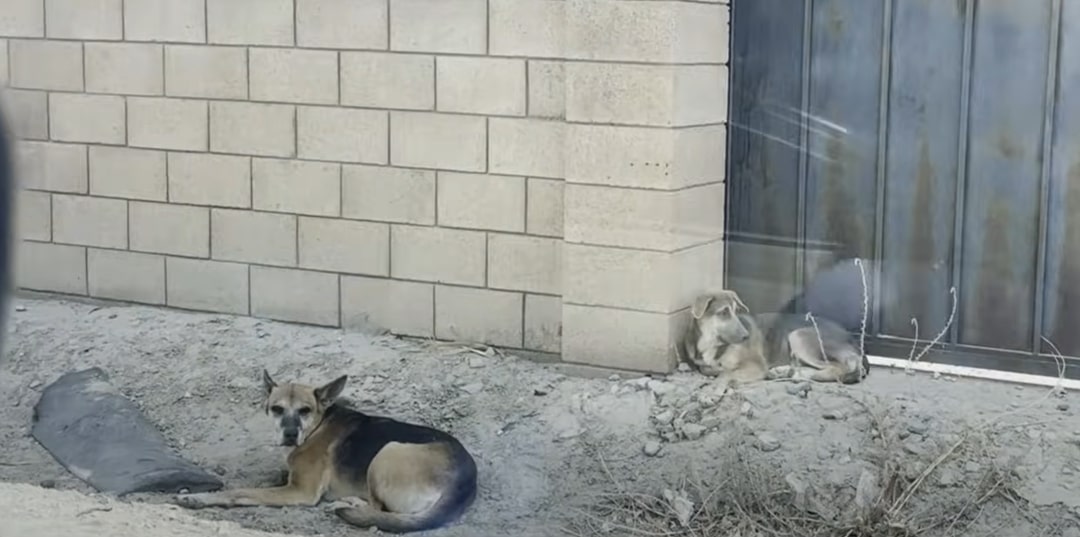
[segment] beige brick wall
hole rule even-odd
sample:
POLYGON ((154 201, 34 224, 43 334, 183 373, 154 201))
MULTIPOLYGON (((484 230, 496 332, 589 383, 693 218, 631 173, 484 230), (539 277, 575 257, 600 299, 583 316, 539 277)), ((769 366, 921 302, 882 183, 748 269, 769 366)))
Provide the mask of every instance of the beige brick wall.
POLYGON ((0 10, 0 80, 6 117, 17 139, 20 177, 18 284, 30 289, 351 328, 378 326, 404 335, 473 341, 559 354, 568 362, 662 372, 672 367, 671 347, 692 296, 721 277, 727 86, 728 4, 720 0, 10 0, 0 10))

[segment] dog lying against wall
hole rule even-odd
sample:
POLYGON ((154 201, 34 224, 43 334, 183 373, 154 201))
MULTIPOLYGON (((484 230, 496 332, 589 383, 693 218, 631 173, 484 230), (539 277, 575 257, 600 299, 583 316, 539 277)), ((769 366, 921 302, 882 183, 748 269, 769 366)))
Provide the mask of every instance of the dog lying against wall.
POLYGON ((691 308, 692 317, 677 348, 680 358, 702 373, 711 376, 718 376, 735 383, 745 383, 778 378, 791 378, 850 384, 862 381, 869 373, 869 361, 859 350, 849 333, 840 325, 827 319, 816 319, 816 325, 803 315, 783 314, 767 314, 753 315, 734 291, 720 290, 698 296, 691 308))
POLYGON ((266 395, 264 409, 280 427, 282 444, 293 448, 287 458, 288 478, 283 486, 179 495, 176 502, 187 508, 257 506, 316 506, 323 498, 335 501, 328 507, 348 523, 361 527, 375 527, 385 532, 400 533, 436 529, 457 520, 474 501, 477 489, 477 470, 475 461, 457 439, 442 431, 381 417, 368 416, 337 401, 348 379, 344 375, 321 387, 292 383, 277 384, 264 370, 263 379, 266 395))

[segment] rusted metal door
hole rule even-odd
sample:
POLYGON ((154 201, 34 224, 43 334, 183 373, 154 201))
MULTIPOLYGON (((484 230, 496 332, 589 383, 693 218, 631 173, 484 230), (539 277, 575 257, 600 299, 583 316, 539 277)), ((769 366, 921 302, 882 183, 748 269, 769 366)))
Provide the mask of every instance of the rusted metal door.
POLYGON ((882 280, 894 282, 898 292, 888 307, 872 308, 869 335, 877 352, 906 358, 916 317, 924 340, 944 326, 952 311, 951 286, 958 292, 955 321, 932 360, 1055 375, 1043 336, 1051 340, 1069 357, 1080 357, 1080 2, 1069 0, 733 0, 731 113, 726 207, 728 231, 727 280, 756 311, 775 309, 830 260, 859 257, 882 266, 882 280))

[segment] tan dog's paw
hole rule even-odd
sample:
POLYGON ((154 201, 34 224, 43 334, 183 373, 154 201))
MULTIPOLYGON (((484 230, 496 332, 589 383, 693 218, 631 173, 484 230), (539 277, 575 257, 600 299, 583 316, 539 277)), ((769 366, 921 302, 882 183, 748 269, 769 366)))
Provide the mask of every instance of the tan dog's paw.
POLYGON ((791 366, 779 366, 768 369, 767 378, 771 380, 782 379, 787 379, 794 378, 796 374, 796 368, 791 366))
POLYGON ((336 512, 343 509, 367 509, 369 506, 368 502, 358 497, 346 497, 335 501, 331 502, 325 506, 325 510, 329 512, 336 512))
POLYGON ((181 494, 174 497, 175 504, 188 509, 200 509, 208 507, 212 504, 212 494, 206 493, 198 493, 196 494, 181 494))

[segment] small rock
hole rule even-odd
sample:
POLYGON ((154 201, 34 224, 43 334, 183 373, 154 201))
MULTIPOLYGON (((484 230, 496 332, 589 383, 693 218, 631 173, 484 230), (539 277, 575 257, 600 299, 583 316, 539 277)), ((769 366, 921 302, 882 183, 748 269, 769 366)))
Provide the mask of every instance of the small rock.
POLYGON ((760 450, 764 452, 770 452, 778 450, 781 446, 780 441, 769 433, 762 433, 757 435, 757 439, 755 446, 760 450))
POLYGON ((675 386, 667 382, 656 380, 650 380, 647 384, 648 388, 656 395, 660 396, 668 394, 674 391, 675 386))
POLYGON ((808 397, 808 393, 811 389, 811 385, 807 382, 805 383, 799 383, 791 384, 786 387, 787 394, 798 396, 804 398, 808 397))
POLYGON ((967 473, 972 473, 972 474, 980 472, 983 469, 979 463, 972 461, 966 463, 964 468, 967 473))
POLYGON ((546 396, 551 392, 552 386, 548 385, 538 387, 534 388, 533 392, 534 396, 546 396))
POLYGON ((680 362, 677 368, 678 371, 681 372, 686 373, 691 371, 691 367, 688 364, 684 362, 680 362))
POLYGON ((46 489, 53 489, 57 486, 55 480, 50 479, 46 479, 39 482, 39 486, 46 489))
POLYGON ((921 456, 927 453, 925 448, 920 443, 913 441, 907 441, 903 443, 903 449, 909 453, 917 456, 921 456))
POLYGON ((657 422, 661 424, 670 424, 674 419, 674 412, 670 410, 666 410, 653 417, 657 422))
POLYGON ((213 468, 214 473, 215 473, 220 476, 224 476, 227 472, 227 470, 224 466, 218 465, 213 468))
POLYGON ((685 437, 690 440, 696 440, 701 438, 706 430, 706 427, 696 424, 690 423, 692 424, 687 424, 682 427, 682 432, 685 437))
POLYGON ((1070 408, 1069 404, 1065 403, 1060 403, 1055 407, 1060 411, 1068 411, 1070 408))
POLYGON ((699 395, 697 399, 699 404, 704 407, 711 407, 716 405, 717 401, 713 396, 707 395, 699 395))
POLYGON ((940 379, 942 375, 939 371, 935 371, 933 374, 933 379, 940 379))
POLYGON ((475 382, 477 383, 472 383, 461 386, 461 390, 471 395, 474 395, 482 391, 484 386, 482 382, 475 382))
POLYGON ((937 480, 938 485, 942 487, 951 487, 957 484, 961 480, 955 471, 947 468, 941 470, 938 475, 937 480))
POLYGON ((18 312, 23 312, 27 311, 27 308, 26 307, 22 305, 19 305, 15 307, 15 311, 18 312))
POLYGON ((928 426, 924 423, 912 423, 907 426, 907 430, 912 433, 921 436, 926 434, 928 430, 928 426))
POLYGON ((753 415, 753 406, 748 402, 743 402, 740 409, 740 414, 750 419, 753 415))
POLYGON ((30 389, 36 389, 41 386, 42 386, 43 383, 39 380, 35 380, 30 383, 29 386, 30 389))
POLYGON ((643 447, 643 452, 646 456, 653 457, 657 456, 660 453, 662 446, 660 442, 654 440, 646 441, 643 447))
POLYGON ((846 416, 842 409, 830 409, 823 412, 823 417, 827 420, 843 420, 846 416))
POLYGON ((468 359, 468 367, 475 369, 485 368, 487 364, 487 360, 483 358, 477 356, 473 356, 468 359))
POLYGON ((723 422, 723 418, 719 416, 715 415, 711 415, 703 418, 700 423, 700 424, 707 429, 712 429, 719 426, 723 422))
POLYGON ((675 442, 679 439, 673 429, 668 431, 664 431, 660 433, 661 437, 668 442, 675 442))
POLYGON ((608 377, 609 382, 610 381, 616 382, 621 380, 621 376, 618 374, 613 374, 608 377))

